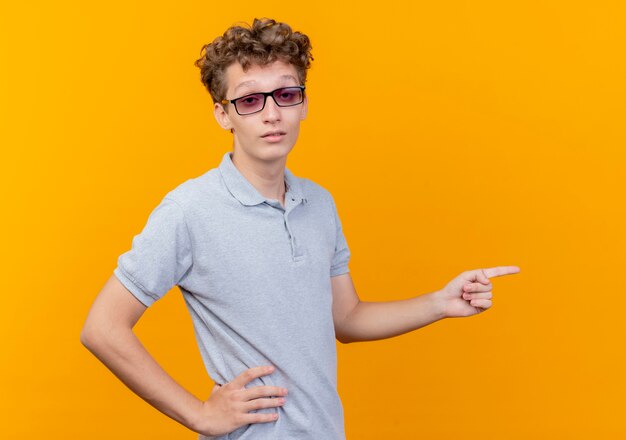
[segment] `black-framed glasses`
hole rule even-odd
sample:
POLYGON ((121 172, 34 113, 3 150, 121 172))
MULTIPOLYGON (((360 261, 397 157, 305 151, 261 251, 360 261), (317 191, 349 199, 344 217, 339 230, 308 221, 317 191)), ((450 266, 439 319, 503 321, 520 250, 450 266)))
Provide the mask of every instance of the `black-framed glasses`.
POLYGON ((267 97, 271 96, 278 107, 288 107, 300 104, 304 101, 304 94, 305 86, 292 86, 279 88, 270 92, 261 92, 250 94, 230 100, 225 99, 220 102, 224 104, 232 103, 239 115, 247 115, 262 111, 265 105, 267 97))

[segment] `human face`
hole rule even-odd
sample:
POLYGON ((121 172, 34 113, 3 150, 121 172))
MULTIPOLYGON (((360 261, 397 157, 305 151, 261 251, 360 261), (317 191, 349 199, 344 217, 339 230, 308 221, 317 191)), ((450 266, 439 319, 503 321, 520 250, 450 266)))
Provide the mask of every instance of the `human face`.
MULTIPOLYGON (((295 144, 299 133, 300 121, 306 118, 308 104, 306 96, 303 103, 289 107, 279 107, 271 97, 267 97, 263 110, 249 115, 240 115, 236 112, 233 104, 224 104, 216 103, 214 107, 214 114, 220 126, 233 132, 234 149, 237 156, 254 161, 285 161, 287 155, 295 144), (268 133, 278 133, 275 135, 268 135, 268 133)), ((266 66, 252 65, 245 72, 238 62, 232 64, 225 70, 225 77, 227 86, 226 99, 230 100, 253 93, 264 92, 269 92, 282 87, 295 86, 300 85, 295 67, 281 61, 276 61, 266 66)))

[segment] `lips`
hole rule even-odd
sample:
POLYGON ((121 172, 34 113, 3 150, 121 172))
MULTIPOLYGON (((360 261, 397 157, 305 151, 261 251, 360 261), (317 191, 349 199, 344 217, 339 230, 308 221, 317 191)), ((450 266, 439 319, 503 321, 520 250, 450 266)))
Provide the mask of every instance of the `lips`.
POLYGON ((268 132, 261 136, 262 137, 264 138, 270 136, 281 136, 287 134, 283 131, 270 131, 272 132, 268 132))

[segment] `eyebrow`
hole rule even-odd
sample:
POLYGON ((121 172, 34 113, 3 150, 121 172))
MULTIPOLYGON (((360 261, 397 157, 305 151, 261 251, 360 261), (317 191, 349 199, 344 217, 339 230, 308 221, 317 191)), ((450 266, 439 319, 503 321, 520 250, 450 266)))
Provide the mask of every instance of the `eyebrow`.
MULTIPOLYGON (((236 92, 239 88, 253 85, 257 82, 254 80, 248 80, 250 81, 245 81, 241 83, 236 86, 233 92, 236 92)), ((279 78, 283 80, 291 79, 295 81, 297 84, 298 80, 292 75, 287 74, 279 76, 281 77, 279 78)))

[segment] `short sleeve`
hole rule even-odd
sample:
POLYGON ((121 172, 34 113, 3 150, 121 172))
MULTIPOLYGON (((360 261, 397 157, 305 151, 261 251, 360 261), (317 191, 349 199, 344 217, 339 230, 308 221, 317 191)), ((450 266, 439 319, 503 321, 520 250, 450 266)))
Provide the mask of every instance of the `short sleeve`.
POLYGON ((345 237, 343 231, 341 222, 337 212, 334 200, 331 195, 330 199, 333 210, 334 220, 336 231, 336 241, 334 254, 331 265, 330 274, 331 277, 343 274, 349 272, 348 264, 350 257, 350 251, 345 237))
POLYGON ((149 306, 160 298, 181 281, 192 265, 191 242, 183 211, 180 205, 172 199, 165 197, 151 213, 142 231, 133 238, 131 249, 119 256, 114 273, 123 285, 144 305, 149 306))

